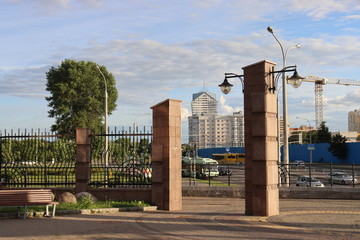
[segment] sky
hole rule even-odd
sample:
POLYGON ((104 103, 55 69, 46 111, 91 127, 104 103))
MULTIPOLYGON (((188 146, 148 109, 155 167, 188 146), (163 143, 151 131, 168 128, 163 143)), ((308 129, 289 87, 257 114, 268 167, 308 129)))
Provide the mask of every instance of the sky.
MULTIPOLYGON (((243 96, 240 82, 233 79, 234 88, 229 95, 223 95, 217 86, 223 81, 225 72, 243 73, 242 68, 265 59, 277 64, 277 70, 281 69, 283 62, 280 46, 267 30, 270 25, 285 50, 289 49, 286 61, 288 65, 296 65, 300 76, 318 76, 327 78, 360 80, 360 0, 354 0, 198 0, 0 0, 0 54, 0 130, 21 129, 49 129, 56 120, 48 117, 48 103, 44 98, 50 94, 46 90, 46 72, 52 67, 57 67, 66 59, 92 61, 107 68, 115 77, 118 91, 117 109, 109 116, 109 126, 151 125, 151 106, 169 98, 182 101, 183 141, 187 139, 187 118, 191 113, 192 94, 202 91, 215 93, 219 102, 219 113, 225 115, 243 109, 243 96), (291 48, 296 44, 301 44, 301 49, 291 48)), ((328 84, 323 87, 324 120, 331 131, 348 131, 347 119, 348 112, 360 108, 360 87, 328 84)), ((287 89, 290 128, 310 124, 315 127, 315 96, 313 83, 304 83, 296 90, 289 85, 287 89)), ((280 90, 279 98, 283 97, 280 90)))

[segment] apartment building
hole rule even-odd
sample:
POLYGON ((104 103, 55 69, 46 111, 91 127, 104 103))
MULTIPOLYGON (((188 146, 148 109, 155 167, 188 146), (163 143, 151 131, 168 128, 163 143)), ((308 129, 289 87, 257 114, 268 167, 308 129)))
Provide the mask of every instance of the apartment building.
POLYGON ((199 149, 204 148, 227 147, 244 147, 244 117, 242 112, 236 112, 232 115, 222 116, 217 114, 217 109, 218 103, 215 94, 204 92, 193 94, 192 111, 192 116, 188 117, 189 123, 189 143, 199 149))
POLYGON ((203 91, 198 93, 194 93, 193 95, 192 104, 191 102, 192 115, 198 115, 202 114, 209 113, 217 114, 217 109, 218 103, 216 99, 216 94, 203 91))
POLYGON ((348 131, 351 132, 356 132, 360 133, 360 110, 353 110, 355 111, 350 111, 348 114, 348 131))

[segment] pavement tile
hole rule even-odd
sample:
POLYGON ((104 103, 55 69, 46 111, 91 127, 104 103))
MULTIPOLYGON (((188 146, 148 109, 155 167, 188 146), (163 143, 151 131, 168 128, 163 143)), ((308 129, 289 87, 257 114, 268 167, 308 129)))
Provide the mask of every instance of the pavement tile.
POLYGON ((205 239, 209 240, 232 239, 268 239, 272 240, 279 239, 314 239, 318 240, 339 239, 360 239, 360 200, 325 200, 321 199, 315 200, 308 199, 294 200, 280 200, 280 215, 268 217, 244 216, 244 199, 236 198, 221 198, 183 197, 183 210, 173 212, 163 211, 102 213, 59 216, 52 219, 45 218, 13 219, 0 219, 0 239, 85 239, 103 240, 112 239, 144 239, 155 240, 205 239))

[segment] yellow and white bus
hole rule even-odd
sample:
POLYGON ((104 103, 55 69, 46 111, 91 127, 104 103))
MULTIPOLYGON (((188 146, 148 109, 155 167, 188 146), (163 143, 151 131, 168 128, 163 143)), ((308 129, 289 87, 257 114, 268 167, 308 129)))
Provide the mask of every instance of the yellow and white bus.
POLYGON ((212 155, 212 159, 216 160, 220 164, 235 164, 244 163, 245 161, 245 154, 243 153, 223 153, 221 154, 214 154, 212 155))

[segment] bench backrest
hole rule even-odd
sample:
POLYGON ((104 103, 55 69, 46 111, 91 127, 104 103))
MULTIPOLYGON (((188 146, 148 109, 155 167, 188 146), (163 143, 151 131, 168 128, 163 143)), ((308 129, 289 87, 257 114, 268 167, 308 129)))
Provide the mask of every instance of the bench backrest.
POLYGON ((51 190, 49 189, 30 189, 28 190, 0 190, 0 205, 3 203, 13 203, 11 204, 20 203, 41 203, 52 202, 53 200, 53 195, 51 190))

